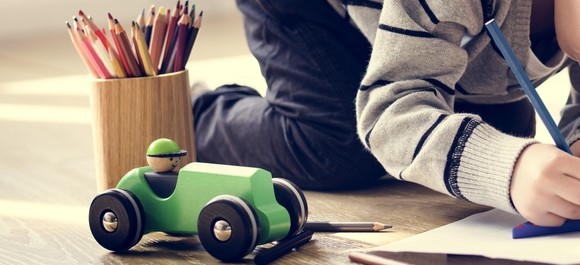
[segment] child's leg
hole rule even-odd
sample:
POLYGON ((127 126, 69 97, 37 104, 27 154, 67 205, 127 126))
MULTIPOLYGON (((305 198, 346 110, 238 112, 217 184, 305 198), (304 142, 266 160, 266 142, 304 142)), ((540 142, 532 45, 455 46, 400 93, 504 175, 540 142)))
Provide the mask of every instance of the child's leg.
POLYGON ((326 1, 318 0, 277 1, 257 0, 237 0, 238 6, 244 15, 245 28, 250 48, 259 62, 269 88, 264 98, 259 96, 253 89, 236 85, 224 86, 200 96, 194 103, 195 126, 198 158, 201 161, 261 167, 272 172, 274 177, 287 178, 304 188, 313 189, 328 189, 345 188, 371 182, 386 173, 370 153, 364 150, 356 134, 354 99, 370 54, 370 45, 361 33, 335 12, 326 1))

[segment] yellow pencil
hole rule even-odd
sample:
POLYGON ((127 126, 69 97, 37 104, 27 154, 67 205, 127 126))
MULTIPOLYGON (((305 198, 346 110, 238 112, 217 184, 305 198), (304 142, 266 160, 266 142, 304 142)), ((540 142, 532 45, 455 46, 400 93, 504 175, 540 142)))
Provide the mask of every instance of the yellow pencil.
POLYGON ((118 78, 123 78, 127 77, 127 76, 121 63, 118 55, 114 48, 111 46, 109 46, 109 54, 110 58, 115 74, 118 78))
POLYGON ((142 31, 137 23, 133 21, 132 25, 133 29, 136 53, 142 62, 143 67, 147 76, 153 76, 157 75, 157 68, 153 66, 150 54, 149 54, 146 41, 142 31))

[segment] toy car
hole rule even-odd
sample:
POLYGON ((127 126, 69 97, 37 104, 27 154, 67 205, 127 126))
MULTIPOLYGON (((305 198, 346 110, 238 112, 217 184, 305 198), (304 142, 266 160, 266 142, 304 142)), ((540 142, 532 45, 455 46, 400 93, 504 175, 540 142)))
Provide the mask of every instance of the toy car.
POLYGON ((303 193, 296 185, 284 179, 272 178, 270 172, 257 168, 193 162, 183 167, 179 172, 157 173, 147 166, 134 169, 127 173, 114 188, 97 195, 92 201, 89 212, 89 223, 92 234, 98 243, 105 248, 114 251, 125 251, 137 244, 144 234, 155 231, 177 234, 198 235, 202 246, 214 257, 223 261, 233 261, 241 259, 251 252, 257 245, 290 238, 300 233, 307 220, 308 207, 303 193))

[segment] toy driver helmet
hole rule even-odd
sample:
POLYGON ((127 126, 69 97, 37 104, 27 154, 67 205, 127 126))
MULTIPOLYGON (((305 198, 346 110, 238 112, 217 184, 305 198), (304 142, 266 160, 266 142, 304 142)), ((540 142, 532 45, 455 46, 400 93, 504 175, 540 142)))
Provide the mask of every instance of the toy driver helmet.
POLYGON ((160 138, 151 143, 147 150, 146 156, 149 166, 155 171, 160 173, 163 172, 167 172, 171 171, 177 167, 179 163, 181 157, 186 155, 187 151, 180 149, 177 144, 173 140, 165 138, 160 138))
POLYGON ((147 150, 147 156, 152 157, 179 157, 187 155, 187 151, 183 150, 180 150, 176 142, 170 139, 165 138, 161 138, 156 140, 150 144, 147 150))

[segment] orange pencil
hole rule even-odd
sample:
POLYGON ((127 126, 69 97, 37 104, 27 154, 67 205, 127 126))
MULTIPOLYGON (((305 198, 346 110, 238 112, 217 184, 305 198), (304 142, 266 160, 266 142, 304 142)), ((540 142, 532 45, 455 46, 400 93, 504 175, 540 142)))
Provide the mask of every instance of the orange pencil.
POLYGON ((94 77, 99 78, 99 73, 95 70, 93 66, 90 62, 84 49, 82 48, 78 38, 73 30, 71 26, 67 20, 66 24, 69 35, 74 46, 85 65, 89 70, 94 77))
POLYGON ((131 76, 137 77, 139 76, 143 76, 143 73, 140 68, 132 51, 130 42, 125 31, 120 24, 116 18, 115 21, 115 32, 119 41, 121 49, 127 60, 131 74, 131 76))
POLYGON ((108 71, 96 52, 93 47, 91 42, 88 38, 81 30, 82 29, 77 28, 78 35, 80 39, 80 42, 85 48, 88 52, 89 58, 93 63, 97 72, 99 73, 101 78, 108 79, 112 78, 111 74, 108 71))
POLYGON ((138 24, 135 22, 133 22, 132 26, 134 41, 134 45, 140 62, 147 76, 152 76, 157 75, 157 69, 152 64, 150 55, 148 51, 147 46, 144 35, 138 24))
POLYGON ((149 47, 149 51, 152 61, 152 63, 158 70, 160 61, 161 53, 163 46, 163 42, 165 38, 167 26, 167 17, 164 8, 160 7, 159 11, 154 21, 151 39, 149 47))

